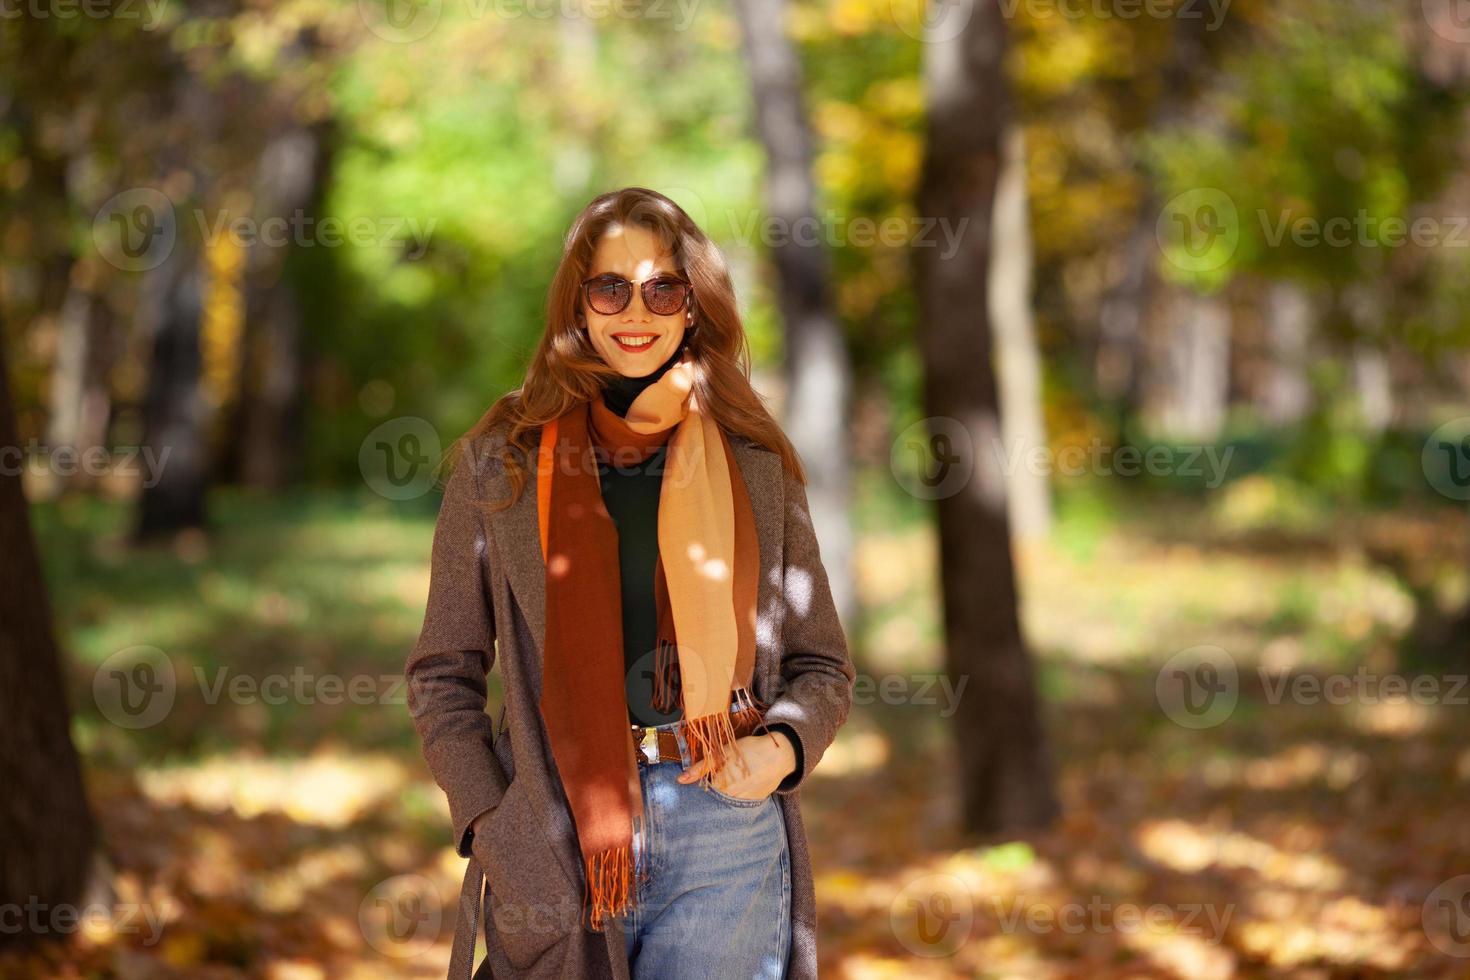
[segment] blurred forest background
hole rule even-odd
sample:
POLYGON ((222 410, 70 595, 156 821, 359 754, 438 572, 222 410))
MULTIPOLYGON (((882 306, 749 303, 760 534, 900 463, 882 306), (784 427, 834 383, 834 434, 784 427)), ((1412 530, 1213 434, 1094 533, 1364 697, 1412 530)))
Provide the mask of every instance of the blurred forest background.
POLYGON ((849 978, 1470 976, 1470 521, 1470 27, 1454 0, 950 0, 625 0, 360 0, 27 0, 4 6, 0 42, 0 397, 1 713, 6 719, 0 872, 7 904, 50 893, 96 914, 0 933, 0 976, 314 978, 443 975, 460 873, 442 797, 423 769, 398 677, 423 615, 438 456, 525 371, 568 222, 598 192, 646 185, 677 200, 725 251, 746 313, 756 377, 813 470, 812 504, 861 677, 853 714, 806 792, 826 975, 849 978), (955 452, 988 500, 934 486, 925 467, 955 452), (407 931, 390 920, 409 898, 422 914, 407 931), (948 703, 936 676, 973 681, 948 703), (119 679, 166 696, 131 702, 119 679), (1191 677, 1226 701, 1193 701, 1191 677))

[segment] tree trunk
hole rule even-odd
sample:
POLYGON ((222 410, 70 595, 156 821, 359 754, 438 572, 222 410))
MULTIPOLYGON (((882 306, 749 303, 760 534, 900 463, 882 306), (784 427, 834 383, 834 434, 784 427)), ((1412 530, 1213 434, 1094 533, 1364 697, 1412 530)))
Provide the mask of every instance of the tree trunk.
MULTIPOLYGON (((0 902, 7 908, 81 906, 92 858, 95 831, 86 797, 78 758, 71 739, 66 688, 53 633, 44 579, 19 474, 11 467, 0 467, 0 553, 4 553, 4 580, 0 587, 0 714, 7 730, 0 742, 0 775, 6 790, 0 797, 0 902)), ((0 447, 15 447, 19 444, 3 347, 0 343, 0 447)), ((60 939, 69 934, 45 926, 49 918, 24 914, 6 918, 11 940, 60 939)))
POLYGON ((990 263, 990 315, 994 326, 995 354, 998 368, 1003 438, 1007 462, 1009 514, 1016 537, 1043 537, 1049 533, 1052 515, 1048 471, 1030 463, 1035 450, 1047 448, 1040 355, 1032 306, 1032 252, 1024 134, 1018 125, 1010 125, 1004 137, 1004 156, 995 198, 990 263))
POLYGON ((1155 268, 1157 245, 1153 222, 1157 214, 1157 202, 1149 194, 1132 231, 1123 246, 1121 259, 1122 269, 1118 282, 1103 296, 1099 312, 1099 333, 1095 372, 1096 385, 1100 397, 1116 406, 1116 436, 1121 437, 1129 428, 1142 406, 1146 359, 1145 328, 1157 283, 1155 268))
MULTIPOLYGON (((279 489, 296 477, 300 461, 300 418, 303 381, 302 312, 290 266, 296 253, 290 244, 276 250, 257 243, 252 250, 246 304, 246 338, 237 409, 240 438, 232 441, 239 455, 235 469, 244 484, 265 489, 279 489)), ((325 127, 295 126, 277 136, 262 155, 256 197, 262 203, 257 216, 263 220, 274 216, 316 218, 328 166, 325 127)))
POLYGON ((841 327, 831 303, 828 244, 808 232, 817 227, 811 137, 802 96, 800 60, 784 29, 786 6, 783 0, 737 0, 735 7, 741 26, 744 54, 752 84, 757 132, 766 152, 765 207, 782 236, 770 249, 777 275, 778 302, 785 328, 785 359, 788 388, 784 413, 786 428, 807 469, 809 501, 836 605, 844 622, 851 623, 857 602, 851 565, 853 548, 850 512, 851 462, 847 437, 852 370, 841 327))
POLYGON ((1164 305, 1166 357, 1162 360, 1163 376, 1155 378, 1153 386, 1160 401, 1158 416, 1160 427, 1170 436, 1209 441, 1217 437, 1224 424, 1228 400, 1229 382, 1231 314, 1224 296, 1220 294, 1206 295, 1186 286, 1174 285, 1167 288, 1164 305))
POLYGON ((1300 284, 1287 281, 1270 283, 1267 292, 1266 324, 1268 355, 1264 383, 1258 397, 1261 411, 1266 421, 1274 425, 1294 425, 1311 410, 1312 386, 1307 374, 1314 323, 1314 312, 1310 296, 1300 284))
POLYGON ((59 314, 59 332, 56 356, 52 367, 49 398, 50 416, 47 429, 47 443, 51 448, 72 447, 79 451, 88 448, 77 443, 82 427, 87 369, 92 357, 91 323, 95 301, 91 291, 77 281, 83 267, 74 263, 71 272, 71 281, 59 314))
POLYGON ((1004 64, 1006 27, 997 0, 977 0, 962 31, 950 38, 951 20, 931 15, 924 49, 928 107, 927 142, 917 201, 919 215, 948 224, 959 236, 959 249, 950 256, 930 247, 913 249, 927 415, 965 428, 976 447, 975 470, 958 491, 937 500, 946 666, 954 682, 968 685, 955 718, 964 825, 969 832, 986 833, 1043 826, 1055 818, 1057 808, 1030 657, 1021 630, 1003 476, 991 451, 1002 430, 989 313, 990 226, 1002 160, 1002 139, 1010 109, 1004 64))
POLYGON ((1382 350, 1365 343, 1357 343, 1352 350, 1352 374, 1361 422, 1367 431, 1375 436, 1381 434, 1392 422, 1395 412, 1395 401, 1388 357, 1382 350))
POLYGON ((208 431, 209 409, 202 391, 200 337, 204 270, 193 246, 180 234, 174 253, 150 275, 145 287, 146 318, 153 324, 153 349, 144 414, 144 444, 161 464, 156 480, 143 488, 136 534, 140 540, 161 537, 183 529, 202 527, 205 519, 205 497, 208 475, 208 431))
MULTIPOLYGON (((107 367, 112 355, 108 341, 110 314, 102 297, 98 295, 99 283, 88 281, 92 276, 84 260, 73 265, 70 285, 60 311, 58 348, 52 368, 49 398, 50 416, 47 427, 47 445, 54 451, 62 447, 74 447, 79 457, 91 450, 105 446, 112 400, 107 383, 107 367)), ((99 475, 79 466, 73 475, 54 474, 54 480, 85 489, 97 482, 99 475)))

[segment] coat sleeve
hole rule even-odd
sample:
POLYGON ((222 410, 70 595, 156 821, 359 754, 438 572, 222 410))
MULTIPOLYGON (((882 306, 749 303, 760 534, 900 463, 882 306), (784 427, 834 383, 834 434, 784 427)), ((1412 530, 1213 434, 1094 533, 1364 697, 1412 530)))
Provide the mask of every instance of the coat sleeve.
POLYGON ((775 790, 786 794, 800 789, 849 715, 856 673, 821 558, 804 485, 792 474, 785 471, 783 564, 784 640, 781 668, 781 694, 766 708, 763 718, 768 727, 786 731, 796 747, 797 767, 775 790))
POLYGON ((429 595, 422 631, 405 665, 408 704, 429 771, 448 799, 457 853, 469 857, 474 819, 498 803, 508 783, 493 749, 493 727, 487 711, 487 675, 495 660, 495 629, 493 611, 485 585, 489 544, 487 527, 477 505, 480 495, 473 453, 466 452, 447 481, 433 539, 429 595))

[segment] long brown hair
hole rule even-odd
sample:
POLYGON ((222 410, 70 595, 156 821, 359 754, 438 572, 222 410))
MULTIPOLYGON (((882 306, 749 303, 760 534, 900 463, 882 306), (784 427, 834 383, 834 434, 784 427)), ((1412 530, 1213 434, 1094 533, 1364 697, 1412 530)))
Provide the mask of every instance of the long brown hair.
POLYGON ((599 239, 611 226, 636 224, 654 233, 693 286, 693 320, 683 340, 695 363, 694 396, 727 435, 739 435, 779 455, 785 468, 805 484, 804 470, 795 449, 750 384, 750 351, 723 254, 679 205, 663 195, 642 187, 628 187, 597 196, 578 214, 567 233, 564 250, 548 293, 545 331, 535 351, 522 386, 502 396, 450 450, 451 465, 461 457, 466 447, 504 422, 509 423, 505 442, 490 448, 505 466, 513 487, 510 498, 487 505, 494 512, 512 505, 523 491, 539 439, 539 428, 582 401, 591 400, 618 372, 599 356, 582 327, 580 284, 586 278, 599 239))

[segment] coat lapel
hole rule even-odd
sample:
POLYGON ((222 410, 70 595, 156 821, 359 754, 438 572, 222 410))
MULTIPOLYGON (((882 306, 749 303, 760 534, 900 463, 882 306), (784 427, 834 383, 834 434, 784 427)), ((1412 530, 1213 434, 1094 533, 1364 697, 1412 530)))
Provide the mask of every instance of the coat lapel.
MULTIPOLYGON (((536 665, 541 664, 545 633, 545 563, 541 551, 534 472, 528 476, 526 485, 518 500, 509 508, 490 517, 512 593, 524 615, 536 645, 536 665)), ((782 530, 782 516, 778 509, 780 496, 771 492, 781 485, 781 461, 776 454, 756 447, 739 438, 731 439, 731 447, 751 499, 760 547, 760 569, 757 609, 762 611, 770 608, 771 591, 780 577, 773 577, 777 548, 782 530)), ((507 496, 512 488, 509 479, 498 467, 494 476, 486 481, 489 497, 500 498, 507 496)), ((757 646, 760 653, 760 634, 758 630, 757 646)))

